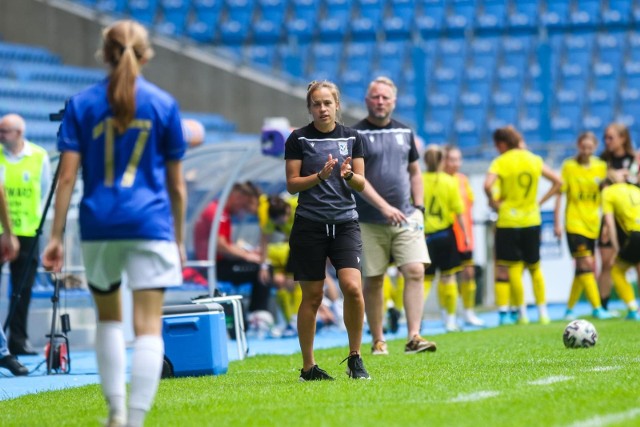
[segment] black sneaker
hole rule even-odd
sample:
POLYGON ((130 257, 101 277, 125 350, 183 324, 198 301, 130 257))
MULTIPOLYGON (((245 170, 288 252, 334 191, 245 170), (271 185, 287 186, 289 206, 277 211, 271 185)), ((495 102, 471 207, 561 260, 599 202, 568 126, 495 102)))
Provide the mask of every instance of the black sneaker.
POLYGON ((334 379, 333 377, 329 376, 327 372, 322 369, 317 366, 319 365, 315 365, 307 371, 302 370, 301 368, 299 380, 300 382, 311 381, 328 380, 333 381, 334 379))
POLYGON ((388 316, 389 332, 394 333, 394 334, 398 332, 399 328, 399 320, 401 316, 401 312, 397 309, 394 307, 390 307, 388 310, 388 316))
POLYGON ((346 360, 348 366, 346 372, 349 377, 353 379, 371 379, 371 378, 365 368, 362 359, 359 354, 350 354, 343 362, 346 360))
POLYGON ((28 374, 29 370, 17 360, 14 356, 10 354, 0 359, 0 367, 3 367, 7 369, 15 376, 23 376, 28 374))

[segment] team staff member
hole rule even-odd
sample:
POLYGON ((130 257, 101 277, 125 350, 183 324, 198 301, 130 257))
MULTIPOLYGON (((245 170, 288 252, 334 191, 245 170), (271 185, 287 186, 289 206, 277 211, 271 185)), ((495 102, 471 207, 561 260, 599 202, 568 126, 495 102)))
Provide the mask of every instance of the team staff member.
POLYGON ((511 126, 494 130, 493 138, 499 155, 491 164, 483 186, 491 207, 497 211, 498 216, 495 240, 496 260, 496 304, 499 310, 500 324, 510 323, 508 310, 509 298, 513 298, 512 304, 518 307, 519 313, 518 323, 529 323, 526 311, 522 275, 525 265, 531 274, 536 302, 538 306, 540 324, 550 323, 546 303, 544 279, 540 265, 540 227, 541 223, 540 206, 560 189, 562 182, 559 176, 544 164, 541 157, 519 147, 521 136, 511 126), (553 184, 537 203, 536 200, 541 175, 553 184), (499 198, 494 198, 493 189, 497 182, 500 189, 499 198))
POLYGON ((640 190, 636 185, 626 182, 623 174, 613 174, 612 178, 614 183, 604 189, 602 195, 603 211, 606 223, 611 231, 611 242, 615 257, 612 269, 612 278, 617 293, 628 307, 627 319, 634 320, 640 320, 640 316, 632 285, 626 280, 626 271, 633 266, 640 267, 640 190), (621 232, 619 235, 615 223, 619 224, 621 232))
POLYGON ((9 350, 15 355, 30 355, 37 354, 28 341, 28 315, 33 286, 37 270, 38 239, 36 233, 42 215, 42 201, 47 195, 51 181, 50 161, 46 151, 25 139, 26 123, 20 115, 8 114, 0 119, 0 181, 4 182, 12 228, 20 243, 20 250, 16 259, 10 263, 12 287, 8 328, 9 334, 9 350), (35 244, 35 249, 30 258, 30 252, 35 244), (24 276, 28 269, 28 276, 24 276))
POLYGON ((365 100, 369 115, 354 126, 363 137, 366 185, 360 197, 356 198, 364 248, 363 265, 365 308, 373 342, 371 354, 389 354, 383 333, 384 304, 383 289, 385 273, 391 257, 404 277, 403 299, 407 322, 408 339, 404 349, 407 354, 436 350, 436 344, 421 337, 420 332, 424 306, 423 301, 423 275, 425 266, 429 265, 430 261, 422 230, 414 225, 421 225, 424 220, 423 188, 418 154, 413 133, 408 127, 392 118, 397 92, 395 84, 389 78, 379 77, 370 83, 365 100))
POLYGON ((426 149, 424 155, 426 171, 423 175, 424 198, 427 209, 425 217, 424 230, 427 245, 433 262, 425 271, 424 285, 426 289, 425 296, 427 296, 436 273, 440 270, 440 279, 438 287, 438 294, 440 306, 443 311, 446 331, 451 332, 459 331, 456 318, 456 311, 458 295, 458 286, 455 274, 461 270, 459 254, 453 228, 454 219, 458 220, 464 234, 464 243, 468 246, 467 230, 461 216, 463 208, 458 185, 454 178, 441 170, 443 159, 443 151, 436 145, 429 145, 426 149))
POLYGON ((291 194, 299 193, 298 205, 290 238, 289 269, 300 283, 302 290, 302 299, 298 314, 298 333, 303 359, 300 380, 332 380, 330 376, 315 363, 313 347, 318 307, 322 304, 326 259, 330 259, 336 270, 340 287, 344 296, 344 320, 349 339, 348 374, 353 379, 370 378, 364 366, 360 353, 364 316, 364 302, 362 291, 360 264, 362 245, 355 201, 351 191, 362 191, 365 185, 362 137, 355 131, 336 122, 340 107, 340 98, 337 86, 329 81, 314 82, 308 85, 306 100, 307 108, 313 119, 307 126, 293 131, 286 141, 285 150, 287 189, 291 194))
MULTIPOLYGON (((626 181, 634 183, 637 182, 637 177, 632 175, 631 171, 638 168, 635 164, 635 157, 629 129, 623 124, 619 123, 611 123, 605 130, 604 139, 605 147, 600 156, 602 160, 606 162, 608 170, 607 175, 613 182, 626 181)), ((608 226, 603 220, 601 232, 598 242, 598 246, 601 260, 601 269, 598 279, 598 284, 603 307, 607 308, 611 290, 612 279, 611 276, 611 270, 615 257, 610 239, 611 232, 608 226)), ((616 233, 621 234, 621 230, 618 229, 616 233)), ((636 270, 640 273, 640 267, 636 270)))
POLYGON ((63 232, 66 215, 78 170, 81 166, 84 191, 80 205, 80 228, 87 279, 97 308, 96 352, 103 393, 109 408, 108 426, 141 426, 156 394, 162 368, 164 349, 161 320, 164 288, 181 285, 181 262, 184 258, 183 234, 186 192, 181 163, 186 147, 181 127, 178 105, 172 97, 140 76, 140 68, 153 56, 146 29, 136 21, 120 20, 104 29, 102 55, 110 70, 108 78, 72 97, 67 106, 58 139, 58 148, 62 154, 51 239, 43 255, 43 265, 59 272, 63 262, 63 232), (133 312, 135 339, 132 358, 128 411, 125 405, 126 397, 125 377, 126 357, 120 298, 120 285, 124 273, 133 292, 133 312))
POLYGON ((459 172, 462 162, 462 153, 457 147, 447 146, 444 151, 443 171, 453 177, 457 182, 462 201, 463 210, 460 222, 456 218, 453 224, 453 229, 461 262, 462 269, 461 274, 460 292, 464 309, 464 322, 471 326, 484 326, 484 321, 477 317, 475 311, 477 286, 475 276, 475 268, 473 257, 474 240, 473 235, 473 221, 472 217, 473 211, 474 195, 467 176, 459 172), (463 232, 462 224, 468 232, 463 232))
MULTIPOLYGON (((11 233, 11 228, 6 201, 4 187, 0 184, 0 224, 2 224, 2 233, 0 236, 0 260, 5 261, 11 261, 17 256, 19 249, 19 240, 11 233)), ((20 376, 27 375, 29 371, 23 364, 19 362, 15 356, 10 353, 6 337, 2 328, 0 328, 0 367, 8 369, 14 376, 20 376)))
POLYGON ((573 308, 577 302, 583 290, 593 308, 593 317, 604 319, 612 317, 602 306, 595 276, 595 261, 594 257, 595 241, 599 233, 600 223, 599 209, 600 205, 600 185, 605 180, 607 172, 607 164, 593 155, 597 146, 597 137, 591 132, 587 132, 580 135, 577 140, 577 156, 564 160, 561 171, 563 183, 561 193, 557 194, 554 215, 555 225, 554 230, 556 237, 560 238, 562 234, 562 226, 560 217, 562 193, 566 193, 565 227, 569 249, 575 261, 575 274, 570 293, 565 319, 574 320, 573 308))

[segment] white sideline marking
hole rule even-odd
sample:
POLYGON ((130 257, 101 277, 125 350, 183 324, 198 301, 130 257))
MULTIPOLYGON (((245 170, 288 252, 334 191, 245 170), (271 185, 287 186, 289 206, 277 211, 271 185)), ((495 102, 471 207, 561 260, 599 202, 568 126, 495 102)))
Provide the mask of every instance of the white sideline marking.
POLYGON ((621 367, 619 366, 598 366, 591 369, 590 370, 590 371, 597 372, 602 372, 616 370, 621 369, 621 367))
POLYGON ((449 402, 455 403, 458 402, 469 402, 481 400, 493 397, 500 395, 500 391, 481 391, 468 394, 461 394, 456 397, 449 400, 449 402))
POLYGON ((572 380, 574 378, 570 376, 551 376, 549 377, 543 378, 536 380, 528 382, 529 385, 549 385, 555 383, 572 380))
POLYGON ((640 415, 640 408, 635 408, 628 411, 606 415, 598 416, 585 420, 579 421, 575 423, 569 425, 568 427, 600 427, 614 423, 618 423, 636 418, 640 415))

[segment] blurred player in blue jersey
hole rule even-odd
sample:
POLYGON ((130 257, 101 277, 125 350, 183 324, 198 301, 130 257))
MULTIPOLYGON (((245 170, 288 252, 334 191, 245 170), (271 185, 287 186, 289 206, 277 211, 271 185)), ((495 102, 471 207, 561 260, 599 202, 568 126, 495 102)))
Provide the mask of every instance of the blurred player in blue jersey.
POLYGON ((82 246, 87 278, 98 312, 96 352, 103 393, 109 408, 108 426, 141 426, 156 394, 163 362, 164 345, 161 335, 161 322, 164 288, 181 285, 181 262, 184 258, 183 238, 186 191, 183 178, 181 160, 186 150, 177 103, 172 97, 140 76, 140 68, 152 57, 147 31, 135 21, 121 20, 104 29, 102 55, 110 70, 108 78, 72 97, 67 105, 58 139, 58 149, 62 153, 51 238, 43 254, 43 264, 49 269, 60 271, 63 261, 63 233, 66 216, 78 171, 81 166, 84 191, 79 211, 82 246), (135 341, 132 359, 129 403, 126 407, 125 367, 126 363, 120 291, 122 275, 126 274, 128 286, 133 292, 135 341))

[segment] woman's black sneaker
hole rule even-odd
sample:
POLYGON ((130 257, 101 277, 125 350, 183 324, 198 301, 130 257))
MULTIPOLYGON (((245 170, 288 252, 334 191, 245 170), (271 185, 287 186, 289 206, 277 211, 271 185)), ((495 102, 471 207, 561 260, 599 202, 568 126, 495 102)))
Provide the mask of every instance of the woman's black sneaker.
POLYGON ((301 370, 299 380, 300 382, 311 381, 328 380, 333 381, 334 379, 333 377, 329 376, 327 372, 322 369, 317 366, 319 365, 315 365, 307 371, 301 370))
POLYGON ((348 368, 346 372, 349 377, 353 379, 371 379, 371 378, 365 368, 362 359, 359 354, 352 354, 346 359, 348 368))

